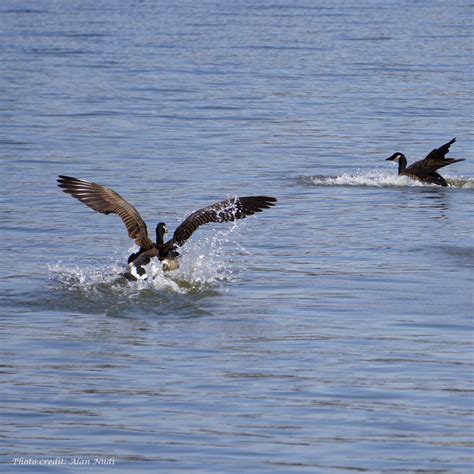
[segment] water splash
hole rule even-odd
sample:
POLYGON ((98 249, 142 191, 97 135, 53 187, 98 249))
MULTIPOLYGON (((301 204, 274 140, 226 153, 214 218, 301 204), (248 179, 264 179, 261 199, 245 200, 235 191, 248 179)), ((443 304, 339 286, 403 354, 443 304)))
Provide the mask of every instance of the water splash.
MULTIPOLYGON (((351 186, 374 187, 439 187, 435 185, 421 182, 410 178, 406 176, 401 176, 396 174, 379 171, 371 171, 365 172, 359 171, 354 174, 349 174, 345 173, 337 176, 330 176, 320 175, 301 177, 300 180, 303 184, 310 186, 351 186)), ((474 189, 474 179, 459 177, 461 178, 446 178, 449 187, 453 187, 467 189, 474 189)))
POLYGON ((445 178, 448 183, 449 186, 463 189, 467 189, 474 190, 474 179, 470 178, 460 177, 458 178, 445 178))
POLYGON ((200 236, 195 238, 182 247, 181 252, 180 268, 178 271, 179 276, 185 280, 201 284, 208 284, 218 280, 232 280, 235 274, 231 264, 231 256, 237 253, 243 253, 243 249, 239 243, 240 231, 248 224, 242 221, 235 221, 230 223, 226 224, 225 228, 204 236, 200 236))
POLYGON ((76 265, 61 261, 47 266, 50 273, 50 278, 64 288, 72 290, 75 289, 91 290, 92 291, 102 285, 114 285, 117 281, 117 277, 124 269, 116 263, 97 265, 88 264, 83 266, 76 265))
MULTIPOLYGON (((129 268, 124 264, 126 257, 106 263, 96 264, 89 263, 82 265, 59 262, 48 267, 53 282, 59 287, 69 290, 78 290, 90 293, 102 292, 104 289, 123 292, 150 289, 162 291, 168 291, 180 294, 199 291, 217 285, 222 282, 231 280, 236 276, 231 264, 231 255, 245 252, 238 242, 241 229, 247 224, 241 220, 227 224, 224 228, 211 233, 202 231, 187 242, 180 250, 180 269, 165 274, 162 269, 162 263, 155 258, 146 266, 147 278, 143 280, 129 282, 122 275, 129 268)), ((134 245, 129 249, 128 254, 137 251, 138 247, 134 245)))

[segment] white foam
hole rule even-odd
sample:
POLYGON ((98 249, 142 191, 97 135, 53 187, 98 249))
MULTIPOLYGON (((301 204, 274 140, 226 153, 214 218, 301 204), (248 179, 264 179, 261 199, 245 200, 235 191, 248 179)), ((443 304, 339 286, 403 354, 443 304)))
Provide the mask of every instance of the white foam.
POLYGON ((449 186, 456 187, 463 189, 474 189, 474 179, 470 178, 466 178, 461 176, 462 177, 456 178, 446 178, 447 181, 449 186))
MULTIPOLYGON (((328 176, 320 175, 309 177, 309 181, 316 186, 362 186, 385 187, 437 187, 436 185, 426 183, 407 177, 387 172, 377 171, 369 171, 365 172, 359 171, 354 174, 344 174, 337 176, 328 176)), ((450 187, 472 188, 474 180, 446 178, 450 187)))

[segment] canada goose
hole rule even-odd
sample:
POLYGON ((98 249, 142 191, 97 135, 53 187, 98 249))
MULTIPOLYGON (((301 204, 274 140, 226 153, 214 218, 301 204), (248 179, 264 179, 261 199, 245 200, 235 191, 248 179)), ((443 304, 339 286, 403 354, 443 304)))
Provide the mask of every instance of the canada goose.
POLYGON ((176 229, 172 238, 165 242, 164 238, 167 232, 166 224, 159 222, 156 228, 156 242, 152 242, 148 235, 147 227, 137 210, 116 192, 111 189, 92 182, 71 177, 60 175, 57 180, 59 185, 64 191, 94 210, 104 214, 114 213, 119 215, 127 228, 129 237, 135 240, 136 244, 140 246, 139 251, 129 256, 128 261, 132 272, 124 275, 128 278, 133 280, 144 277, 146 271, 141 267, 147 264, 153 256, 163 262, 163 271, 170 271, 179 268, 177 248, 182 246, 201 225, 213 222, 228 222, 247 217, 275 205, 278 200, 272 197, 264 196, 234 197, 208 206, 191 213, 176 229))
POLYGON ((433 150, 422 160, 416 162, 407 167, 407 159, 403 153, 397 152, 385 160, 398 162, 398 174, 407 176, 427 183, 436 184, 442 186, 448 186, 446 180, 439 174, 435 171, 440 168, 457 162, 464 161, 464 159, 456 159, 444 158, 449 151, 450 145, 457 141, 454 137, 452 140, 438 148, 433 150))

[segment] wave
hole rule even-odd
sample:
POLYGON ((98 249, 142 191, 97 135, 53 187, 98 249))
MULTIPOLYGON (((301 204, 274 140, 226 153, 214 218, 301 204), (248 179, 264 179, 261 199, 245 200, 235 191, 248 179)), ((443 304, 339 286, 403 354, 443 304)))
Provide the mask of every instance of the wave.
MULTIPOLYGON (((421 182, 410 178, 406 176, 400 176, 395 174, 378 171, 373 171, 363 172, 359 171, 354 174, 343 174, 336 176, 317 175, 300 177, 299 180, 302 184, 309 186, 351 186, 374 187, 433 187, 438 188, 438 186, 421 182)), ((453 178, 445 177, 449 187, 465 189, 474 189, 474 179, 470 178, 459 177, 453 178)))

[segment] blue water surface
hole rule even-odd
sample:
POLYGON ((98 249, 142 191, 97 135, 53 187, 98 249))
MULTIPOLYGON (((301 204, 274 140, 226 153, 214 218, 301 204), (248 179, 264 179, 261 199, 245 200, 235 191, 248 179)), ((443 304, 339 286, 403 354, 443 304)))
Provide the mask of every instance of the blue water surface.
POLYGON ((473 468, 473 271, 474 267, 473 7, 470 1, 366 0, 241 0, 223 1, 3 0, 0 4, 0 201, 1 258, 0 279, 0 472, 104 472, 307 473, 470 473, 473 468), (58 174, 78 176, 113 188, 139 209, 151 230, 161 220, 172 230, 192 211, 230 196, 260 194, 278 197, 278 206, 241 222, 202 226, 182 250, 181 270, 164 276, 158 263, 151 264, 149 280, 131 283, 119 279, 133 246, 119 217, 99 215, 61 192, 55 181, 58 174), (455 137, 449 156, 467 160, 441 170, 451 186, 442 189, 401 177, 385 158, 399 150, 412 162, 455 137))

